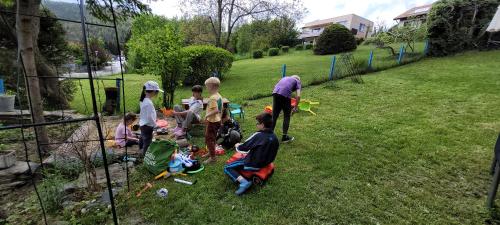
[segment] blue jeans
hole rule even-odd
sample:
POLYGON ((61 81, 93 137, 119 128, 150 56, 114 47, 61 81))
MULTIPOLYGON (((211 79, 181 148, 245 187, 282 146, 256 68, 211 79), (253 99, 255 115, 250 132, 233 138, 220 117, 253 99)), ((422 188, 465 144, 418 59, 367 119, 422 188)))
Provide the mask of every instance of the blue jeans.
POLYGON ((233 182, 237 182, 237 178, 242 175, 238 172, 243 170, 248 171, 256 171, 260 170, 260 168, 248 167, 245 166, 245 158, 243 158, 238 160, 237 160, 226 165, 225 165, 224 169, 224 173, 228 175, 231 179, 233 182))

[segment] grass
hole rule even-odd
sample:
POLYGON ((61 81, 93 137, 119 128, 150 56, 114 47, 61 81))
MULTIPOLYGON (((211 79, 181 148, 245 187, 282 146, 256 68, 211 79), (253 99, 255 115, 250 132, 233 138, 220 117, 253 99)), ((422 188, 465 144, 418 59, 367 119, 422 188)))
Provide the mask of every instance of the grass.
MULTIPOLYGON (((223 163, 229 156, 222 157, 217 165, 207 167, 203 173, 185 179, 197 179, 198 183, 192 186, 185 186, 166 179, 155 183, 155 187, 140 198, 120 196, 118 202, 120 221, 126 224, 137 224, 137 218, 147 224, 413 224, 487 224, 500 222, 485 209, 485 202, 490 180, 489 169, 493 146, 500 129, 500 111, 496 110, 500 101, 498 90, 500 83, 497 67, 500 56, 500 51, 486 52, 471 52, 447 58, 427 59, 405 66, 376 73, 364 77, 364 84, 356 84, 347 80, 310 87, 303 90, 304 98, 321 102, 320 106, 313 109, 319 116, 313 116, 302 111, 292 117, 291 133, 296 137, 296 142, 281 145, 276 161, 277 169, 275 174, 264 188, 254 188, 243 197, 237 197, 232 193, 237 189, 222 172, 223 163), (169 189, 169 197, 164 201, 155 195, 155 190, 162 187, 169 189)), ((262 111, 265 105, 271 103, 270 97, 248 102, 247 117, 242 123, 247 138, 255 128, 253 116, 262 111)), ((133 187, 136 191, 153 177, 142 168, 132 175, 133 187)), ((233 98, 232 90, 239 94, 255 87, 245 83, 244 87, 231 87, 232 78, 228 77, 224 91, 228 97, 233 98)), ((253 74, 260 74, 257 67, 251 62, 241 61, 253 74)), ((268 66, 281 63, 280 58, 275 58, 268 66)), ((195 142, 201 142, 200 136, 195 142)))
MULTIPOLYGON (((300 75, 305 86, 312 84, 323 83, 328 77, 332 55, 320 56, 313 55, 312 50, 296 51, 292 50, 292 52, 278 56, 272 57, 266 57, 262 59, 245 59, 234 62, 230 73, 225 75, 221 89, 221 94, 234 102, 243 103, 251 99, 268 96, 272 91, 275 84, 281 77, 282 64, 287 64, 287 75, 296 74, 300 75)), ((128 111, 138 111, 139 98, 143 83, 148 80, 155 80, 159 81, 159 77, 149 75, 125 74, 126 94, 126 106, 128 111)), ((371 50, 374 50, 373 70, 380 70, 395 66, 397 65, 396 59, 386 50, 374 48, 373 46, 360 45, 357 50, 353 52, 354 58, 367 62, 371 50)), ((73 101, 70 106, 80 112, 87 114, 91 112, 90 95, 88 84, 82 80, 82 86, 77 82, 78 90, 73 101), (83 98, 87 101, 84 105, 83 98)), ((98 105, 104 104, 105 99, 103 87, 115 87, 115 81, 100 81, 95 83, 96 89, 100 93, 101 101, 97 101, 98 105)), ((190 87, 180 87, 176 92, 176 102, 180 102, 180 98, 185 98, 191 95, 190 91, 190 87)), ((424 47, 424 43, 418 43, 416 48, 418 53, 422 53, 424 47)), ((408 58, 404 60, 412 60, 412 58, 408 58)))

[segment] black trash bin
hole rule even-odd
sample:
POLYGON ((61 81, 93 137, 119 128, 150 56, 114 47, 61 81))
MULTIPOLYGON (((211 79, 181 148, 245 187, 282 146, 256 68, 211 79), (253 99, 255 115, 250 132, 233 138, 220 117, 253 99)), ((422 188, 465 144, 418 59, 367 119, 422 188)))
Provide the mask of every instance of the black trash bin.
POLYGON ((119 93, 117 92, 119 91, 117 87, 106 87, 105 90, 106 100, 104 105, 103 106, 103 112, 104 112, 110 115, 114 114, 117 109, 117 98, 119 93))

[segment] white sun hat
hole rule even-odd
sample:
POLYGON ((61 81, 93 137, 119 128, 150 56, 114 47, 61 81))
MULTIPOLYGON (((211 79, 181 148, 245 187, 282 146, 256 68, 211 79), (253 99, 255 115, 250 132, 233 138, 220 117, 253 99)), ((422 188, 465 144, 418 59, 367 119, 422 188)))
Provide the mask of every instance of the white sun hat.
POLYGON ((146 91, 156 91, 163 92, 165 91, 161 90, 157 82, 153 81, 147 81, 144 85, 146 91))

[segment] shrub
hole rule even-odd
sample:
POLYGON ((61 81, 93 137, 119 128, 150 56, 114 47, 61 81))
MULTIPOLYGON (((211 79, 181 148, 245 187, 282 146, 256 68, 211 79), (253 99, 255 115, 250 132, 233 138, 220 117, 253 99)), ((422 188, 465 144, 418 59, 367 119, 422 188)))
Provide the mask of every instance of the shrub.
POLYGON ((64 194, 63 188, 66 181, 60 175, 54 174, 48 174, 45 178, 39 187, 40 196, 47 212, 52 213, 57 211, 62 208, 62 205, 64 194))
POLYGON ((223 73, 228 72, 232 66, 234 59, 233 55, 228 51, 224 49, 206 45, 194 45, 192 46, 185 47, 181 50, 183 58, 186 63, 188 67, 186 76, 183 83, 187 85, 203 84, 204 81, 210 77, 215 73, 219 74, 221 77, 223 73))
POLYGON ((304 45, 303 44, 299 44, 295 46, 295 50, 299 51, 304 50, 304 45))
POLYGON ((289 51, 289 46, 282 46, 281 49, 283 53, 288 53, 289 51))
POLYGON ((313 45, 311 44, 306 44, 305 47, 306 50, 309 50, 313 48, 313 45))
POLYGON ((351 51, 356 49, 357 47, 356 41, 354 36, 351 31, 344 26, 339 24, 332 24, 323 31, 319 38, 314 50, 314 53, 318 55, 334 54, 351 51))
POLYGON ((84 170, 83 164, 80 159, 74 158, 68 158, 66 159, 61 159, 55 160, 54 165, 54 169, 56 173, 61 174, 64 178, 72 180, 78 178, 78 177, 84 170))
POLYGON ((279 49, 277 48, 270 48, 268 52, 268 55, 271 56, 275 56, 279 55, 279 49))
POLYGON ((363 43, 365 39, 363 38, 356 38, 356 44, 359 45, 363 43))
POLYGON ((253 58, 256 59, 263 58, 263 51, 261 50, 257 50, 253 52, 253 58))
POLYGON ((487 46, 488 38, 484 31, 489 24, 496 11, 497 7, 500 3, 500 0, 481 1, 479 0, 441 0, 434 3, 429 13, 427 21, 428 31, 428 36, 430 45, 429 54, 433 56, 444 56, 475 48, 482 48, 487 46))
POLYGON ((378 41, 377 37, 375 35, 374 37, 370 37, 365 40, 362 44, 363 45, 377 45, 378 41))

